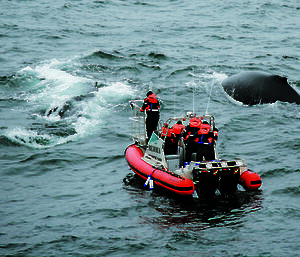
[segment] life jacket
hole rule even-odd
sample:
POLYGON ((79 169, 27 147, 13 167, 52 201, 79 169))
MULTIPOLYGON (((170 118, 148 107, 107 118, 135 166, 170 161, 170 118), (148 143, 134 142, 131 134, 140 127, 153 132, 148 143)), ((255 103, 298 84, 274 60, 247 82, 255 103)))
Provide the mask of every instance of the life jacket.
POLYGON ((169 128, 165 126, 163 128, 162 126, 161 138, 163 139, 165 138, 166 145, 167 144, 171 144, 169 143, 173 144, 177 142, 176 139, 176 137, 172 128, 167 129, 169 128), (166 138, 165 137, 166 135, 166 138))
POLYGON ((153 92, 152 94, 148 96, 148 97, 144 99, 144 103, 140 110, 142 112, 146 110, 146 112, 151 111, 159 111, 159 103, 157 99, 155 94, 153 92))
POLYGON ((198 132, 198 134, 208 134, 210 132, 211 126, 208 124, 201 124, 200 128, 198 132))
POLYGON ((190 119, 189 127, 190 126, 191 127, 195 127, 200 128, 200 127, 202 123, 200 119, 196 118, 194 118, 190 119))
POLYGON ((213 135, 211 131, 210 132, 211 126, 208 124, 201 124, 200 128, 194 141, 199 144, 211 144, 213 139, 212 137, 213 135))
MULTIPOLYGON (((185 131, 183 139, 186 141, 191 140, 189 139, 190 137, 194 138, 197 134, 200 127, 202 123, 200 119, 196 118, 192 118, 192 120, 191 118, 189 124, 186 128, 186 133, 185 131)), ((192 141, 194 140, 193 138, 192 141)))
POLYGON ((179 135, 180 135, 185 128, 186 127, 182 124, 174 124, 172 127, 174 134, 179 135))
POLYGON ((167 137, 171 137, 173 132, 173 129, 171 128, 167 129, 169 128, 165 126, 163 127, 162 128, 161 136, 164 137, 166 136, 167 133, 167 137))

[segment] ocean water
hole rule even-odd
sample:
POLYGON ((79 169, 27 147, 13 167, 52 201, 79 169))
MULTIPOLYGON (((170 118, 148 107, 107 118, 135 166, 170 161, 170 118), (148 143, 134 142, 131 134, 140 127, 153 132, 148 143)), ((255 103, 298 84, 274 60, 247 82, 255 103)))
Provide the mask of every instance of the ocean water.
POLYGON ((300 256, 300 216, 300 105, 281 102, 250 107, 234 101, 222 89, 221 82, 229 76, 245 70, 260 70, 287 77, 290 85, 300 92, 300 22, 300 2, 296 0, 253 1, 137 0, 51 1, 1 0, 0 21, 0 213, 0 256, 300 256), (150 88, 157 94, 161 102, 161 121, 172 115, 192 110, 200 114, 207 112, 214 115, 219 129, 218 151, 222 159, 240 157, 246 160, 249 168, 259 173, 263 181, 261 191, 253 193, 239 192, 235 198, 216 197, 213 201, 207 202, 197 199, 183 199, 156 188, 152 192, 143 188, 143 182, 130 171, 124 158, 124 149, 130 144, 129 99, 143 99, 150 88))

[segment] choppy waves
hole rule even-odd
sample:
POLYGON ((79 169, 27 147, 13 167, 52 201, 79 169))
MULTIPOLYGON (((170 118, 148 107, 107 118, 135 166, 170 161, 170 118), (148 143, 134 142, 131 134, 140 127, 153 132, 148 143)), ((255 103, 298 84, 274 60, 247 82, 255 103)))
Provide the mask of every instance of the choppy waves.
POLYGON ((149 3, 138 1, 54 1, 1 1, 0 17, 0 87, 1 209, 0 254, 10 256, 74 256, 233 256, 293 256, 300 251, 295 239, 299 238, 299 165, 299 131, 300 111, 297 105, 279 102, 249 107, 232 100, 221 87, 221 81, 228 76, 246 70, 260 70, 287 77, 299 93, 299 8, 294 1, 274 1, 270 3, 254 1, 153 1, 149 3), (144 188, 143 183, 129 169, 123 157, 123 150, 129 144, 128 99, 143 99, 148 89, 153 89, 161 101, 161 119, 182 112, 191 111, 214 114, 219 132, 218 147, 220 156, 225 159, 239 157, 245 159, 249 167, 261 175, 263 182, 262 190, 254 194, 244 191, 231 198, 217 196, 211 203, 200 199, 182 200, 156 187, 152 192, 144 188))
POLYGON ((1 77, 2 86, 6 88, 10 95, 3 95, 3 102, 21 101, 21 104, 15 109, 26 108, 24 115, 18 117, 18 126, 12 127, 8 126, 2 130, 1 142, 6 144, 11 140, 11 144, 24 145, 36 148, 43 147, 49 147, 68 142, 95 133, 99 130, 106 119, 117 105, 127 101, 133 95, 134 89, 129 85, 122 82, 110 82, 97 86, 93 80, 70 73, 64 70, 64 66, 69 66, 71 61, 67 62, 60 62, 55 60, 33 67, 27 67, 20 71, 15 76, 5 77, 1 77), (26 119, 32 120, 29 123, 26 119), (28 123, 25 127, 23 123, 28 123))

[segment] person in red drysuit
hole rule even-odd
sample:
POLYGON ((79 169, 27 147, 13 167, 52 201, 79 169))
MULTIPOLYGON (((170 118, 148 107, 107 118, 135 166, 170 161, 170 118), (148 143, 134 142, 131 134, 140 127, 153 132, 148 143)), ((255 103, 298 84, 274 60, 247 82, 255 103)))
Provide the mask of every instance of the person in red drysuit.
POLYGON ((159 120, 159 108, 160 106, 155 94, 151 91, 150 91, 145 95, 147 96, 144 100, 143 104, 140 110, 142 112, 146 111, 147 116, 146 119, 147 143, 148 142, 154 130, 156 131, 159 120))

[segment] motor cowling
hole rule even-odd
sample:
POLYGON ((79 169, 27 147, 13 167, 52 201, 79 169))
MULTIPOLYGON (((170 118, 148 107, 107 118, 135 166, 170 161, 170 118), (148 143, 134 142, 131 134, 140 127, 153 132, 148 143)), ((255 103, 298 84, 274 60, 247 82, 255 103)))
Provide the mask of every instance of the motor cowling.
POLYGON ((241 185, 247 190, 256 190, 262 185, 262 181, 260 177, 257 173, 250 170, 247 170, 241 174, 240 179, 241 185))

